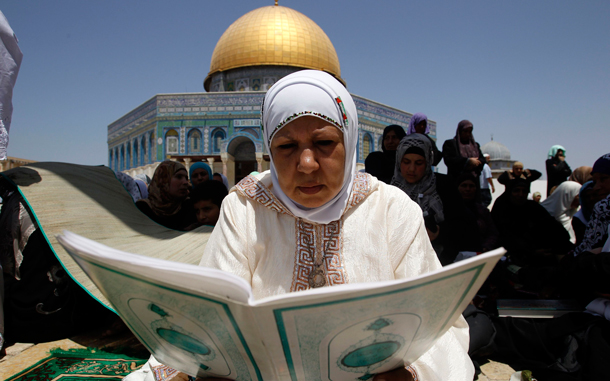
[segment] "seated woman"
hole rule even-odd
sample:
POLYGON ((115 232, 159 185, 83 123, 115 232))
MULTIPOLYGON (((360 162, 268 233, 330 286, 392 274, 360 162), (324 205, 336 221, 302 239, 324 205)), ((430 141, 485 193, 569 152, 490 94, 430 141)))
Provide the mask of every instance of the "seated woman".
POLYGON ((229 190, 229 186, 228 179, 224 174, 218 173, 214 173, 213 176, 213 180, 221 182, 225 187, 227 190, 227 191, 229 190))
POLYGON ((205 181, 213 179, 212 171, 209 165, 203 162, 196 162, 190 166, 189 171, 189 178, 193 187, 197 186, 205 181))
POLYGON ((598 200, 593 190, 594 185, 594 181, 588 181, 580 188, 579 195, 580 208, 574 215, 572 219, 572 228, 574 232, 576 240, 575 244, 578 245, 582 242, 594 205, 598 200))
POLYGON ((574 250, 574 254, 578 255, 587 251, 593 252, 600 250, 604 243, 608 238, 608 227, 610 224, 610 152, 597 160, 593 167, 592 173, 594 184, 593 190, 596 197, 601 198, 601 201, 597 202, 594 207, 582 241, 574 250))
POLYGON ((430 128, 428 124, 428 120, 426 115, 422 113, 416 113, 411 117, 407 131, 407 135, 410 135, 414 133, 424 134, 431 142, 433 153, 433 157, 432 166, 437 166, 443 157, 442 152, 438 150, 435 142, 428 136, 430 132, 430 128))
MULTIPOLYGON (((476 223, 476 231, 468 235, 462 240, 463 244, 459 248, 460 251, 486 252, 499 247, 499 233, 492 219, 489 209, 476 201, 476 178, 471 174, 463 174, 458 179, 458 191, 471 217, 475 219, 476 223)), ((470 216, 464 215, 465 219, 470 216)))
POLYGON ((188 230, 196 221, 194 212, 187 199, 189 191, 188 186, 188 178, 186 170, 184 166, 177 162, 166 160, 159 164, 154 174, 148 189, 148 197, 137 201, 136 206, 145 214, 154 221, 168 228, 176 230, 188 230))
POLYGON ((589 166, 580 166, 575 169, 569 177, 568 180, 572 181, 577 182, 582 185, 592 180, 592 175, 591 173, 593 168, 589 166))
POLYGON ((403 127, 396 125, 389 125, 384 130, 382 140, 382 151, 378 151, 370 153, 365 160, 365 172, 370 174, 386 184, 390 184, 393 176, 396 157, 396 149, 402 138, 406 135, 403 127))
POLYGON ((497 199, 492 210, 492 217, 500 233, 500 243, 507 250, 508 264, 513 266, 507 268, 513 272, 513 281, 523 286, 526 290, 536 293, 541 293, 552 275, 552 271, 558 265, 558 259, 573 248, 568 232, 539 204, 527 198, 530 188, 530 183, 523 179, 515 179, 502 197, 497 199))
POLYGON ((581 188, 580 184, 576 182, 568 180, 560 184, 552 194, 544 201, 540 205, 544 207, 550 215, 554 217, 557 221, 561 223, 569 234, 571 243, 576 243, 576 237, 573 229, 572 228, 572 218, 579 208, 579 192, 581 188))
MULTIPOLYGON (((424 227, 421 211, 403 192, 376 179, 368 174, 356 172, 358 129, 357 109, 349 93, 341 83, 325 72, 303 70, 282 78, 266 93, 262 109, 262 123, 265 143, 270 154, 271 169, 256 176, 248 176, 232 189, 223 202, 219 220, 206 246, 200 265, 221 269, 241 276, 252 286, 254 297, 258 298, 319 287, 361 282, 371 282, 412 277, 440 268, 424 227)), ((377 375, 375 379, 396 380, 473 380, 474 368, 467 354, 468 328, 461 316, 430 350, 408 367, 377 375)))
POLYGON ((430 141, 425 135, 414 133, 405 137, 398 146, 395 173, 391 184, 399 188, 418 204, 423 212, 427 233, 440 260, 443 265, 452 263, 457 255, 462 239, 476 230, 475 220, 470 219, 470 224, 464 224, 463 218, 466 213, 455 186, 448 176, 433 172, 431 166, 433 151, 430 141))

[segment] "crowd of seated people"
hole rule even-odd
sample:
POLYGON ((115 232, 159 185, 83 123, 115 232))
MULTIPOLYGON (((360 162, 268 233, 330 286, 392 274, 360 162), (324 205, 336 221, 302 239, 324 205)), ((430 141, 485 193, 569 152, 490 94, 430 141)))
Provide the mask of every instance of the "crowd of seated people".
MULTIPOLYGON (((464 258, 503 246, 508 251, 478 294, 486 300, 477 306, 487 310, 498 299, 536 299, 573 298, 583 302, 583 308, 596 297, 610 291, 610 285, 606 277, 610 272, 610 253, 600 253, 602 244, 607 240, 610 221, 610 156, 604 156, 592 167, 579 167, 573 173, 565 161, 565 148, 553 146, 547 161, 547 173, 553 172, 548 197, 543 202, 539 193, 528 199, 532 182, 541 177, 540 172, 515 161, 512 169, 501 174, 497 181, 505 186, 505 192, 495 200, 491 211, 481 183, 494 185, 484 171, 487 161, 473 135, 473 124, 465 119, 458 124, 455 137, 444 142, 442 153, 428 134, 427 117, 419 112, 414 116, 406 134, 398 125, 389 126, 384 130, 383 152, 374 152, 366 160, 366 171, 404 192, 420 209, 428 239, 441 265, 447 265, 464 258), (443 158, 447 167, 447 175, 436 172, 434 168, 443 158)), ((214 225, 222 217, 223 199, 228 195, 226 177, 216 174, 203 162, 190 167, 190 186, 183 166, 174 162, 163 162, 159 167, 148 188, 148 197, 136 202, 142 211, 157 222, 178 230, 188 230, 201 225, 214 225)), ((509 323, 494 317, 493 329, 499 336, 492 345, 498 358, 523 360, 521 343, 515 344, 514 339, 524 332, 532 333, 539 329, 516 320, 509 323), (512 350, 498 350, 498 346, 508 345, 512 350)), ((543 359, 520 364, 536 369, 541 366, 543 359)), ((547 345, 548 338, 541 335, 532 345, 547 345)), ((581 374, 594 374, 589 362, 580 361, 588 369, 581 374)), ((599 324, 599 320, 584 319, 586 325, 599 324)), ((478 335, 477 329, 471 326, 471 335, 478 335)), ((281 154, 285 152, 284 144, 280 146, 281 154)), ((568 326, 575 329, 571 320, 568 326)))
POLYGON ((199 162, 192 165, 189 170, 188 175, 185 167, 179 162, 167 160, 159 164, 147 189, 147 197, 138 199, 135 204, 145 215, 161 225, 174 230, 189 231, 199 226, 206 225, 214 226, 218 219, 219 209, 224 198, 227 194, 228 190, 223 178, 219 181, 215 180, 210 167, 206 163, 199 162))
MULTIPOLYGON (((543 203, 528 199, 531 184, 541 173, 517 163, 501 177, 506 189, 489 210, 481 184, 492 184, 484 172, 487 161, 473 135, 473 123, 467 120, 459 121, 454 138, 445 141, 441 152, 430 137, 426 115, 414 114, 407 132, 397 124, 385 128, 382 151, 373 153, 366 159, 366 174, 356 173, 358 127, 356 107, 344 87, 327 74, 307 71, 286 76, 267 93, 263 109, 264 138, 271 160, 271 170, 248 177, 228 194, 228 179, 201 162, 187 168, 175 161, 160 162, 152 178, 133 179, 117 174, 143 215, 168 228, 187 231, 203 225, 214 226, 200 264, 235 273, 250 283, 257 298, 295 291, 292 287, 294 259, 285 253, 294 253, 299 244, 293 229, 303 229, 312 224, 335 228, 341 243, 345 283, 380 281, 413 277, 476 254, 503 246, 508 251, 480 293, 489 301, 501 298, 574 298, 599 315, 610 317, 610 251, 607 243, 610 220, 610 154, 604 155, 590 167, 579 167, 572 173, 565 160, 565 148, 554 145, 547 161, 547 174, 555 183, 543 203), (446 176, 433 170, 442 159, 447 167, 446 176), (263 204, 253 194, 262 192, 273 204, 263 204), (353 188, 364 194, 362 198, 350 199, 353 188), (303 101, 313 109, 302 110, 303 101), (368 218, 377 223, 361 223, 368 218)), ((472 379, 473 368, 468 356, 468 326, 461 316, 427 353, 413 364, 376 376, 391 379, 472 379)), ((608 353, 608 323, 604 318, 573 315, 559 337, 563 340, 573 333, 588 338, 577 357, 580 367, 563 367, 571 372, 581 372, 578 379, 598 379, 600 368, 593 363, 608 353)), ((496 319, 499 347, 512 349, 499 352, 501 356, 533 360, 522 347, 525 342, 533 348, 544 347, 543 354, 557 362, 554 338, 536 334, 555 330, 496 319)), ((332 286, 335 279, 326 274, 324 246, 318 241, 311 249, 312 268, 308 268, 308 288, 332 286)), ((536 358, 533 366, 549 366, 547 358, 536 358)), ((133 374, 128 380, 148 380, 144 374, 133 374)), ((3 208, 6 218, 11 208, 3 208)))
POLYGON ((484 252, 502 246, 508 251, 498 264, 473 302, 473 311, 491 316, 497 315, 495 302, 499 299, 545 300, 550 299, 575 301, 582 312, 569 313, 560 319, 538 320, 488 317, 489 330, 480 329, 480 320, 471 325, 472 311, 465 315, 471 327, 471 353, 476 353, 484 341, 484 355, 508 362, 521 369, 533 369, 540 378, 575 380, 602 379, 606 377, 602 359, 610 354, 610 249, 610 153, 600 157, 592 167, 582 166, 572 171, 565 159, 565 147, 552 146, 546 162, 548 181, 547 197, 543 202, 541 192, 536 192, 528 199, 532 183, 541 177, 540 171, 525 167, 521 162, 515 162, 512 169, 501 174, 497 181, 505 186, 505 192, 497 198, 490 211, 482 197, 481 172, 486 160, 474 138, 472 122, 465 120, 460 122, 454 138, 444 142, 442 156, 447 167, 447 175, 432 172, 436 153, 422 129, 409 131, 397 147, 392 184, 402 190, 421 207, 428 235, 441 263, 445 265, 468 256, 468 252, 484 252))

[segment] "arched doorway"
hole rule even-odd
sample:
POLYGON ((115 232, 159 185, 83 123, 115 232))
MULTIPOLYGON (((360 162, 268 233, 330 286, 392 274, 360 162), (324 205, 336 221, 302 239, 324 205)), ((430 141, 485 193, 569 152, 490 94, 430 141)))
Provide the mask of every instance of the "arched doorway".
POLYGON ((232 140, 227 149, 228 153, 234 157, 235 165, 235 182, 236 184, 252 172, 257 170, 256 151, 254 143, 247 137, 240 136, 232 140))

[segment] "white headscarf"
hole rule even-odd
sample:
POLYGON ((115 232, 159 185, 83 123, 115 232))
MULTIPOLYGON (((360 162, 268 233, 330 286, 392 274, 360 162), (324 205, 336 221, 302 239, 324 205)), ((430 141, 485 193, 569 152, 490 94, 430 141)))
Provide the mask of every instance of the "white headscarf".
POLYGON ((351 96, 345 87, 338 81, 330 75, 324 72, 312 70, 302 70, 282 78, 269 89, 264 98, 261 117, 266 146, 270 155, 273 192, 294 215, 316 223, 326 224, 339 219, 344 210, 351 192, 355 174, 358 127, 357 109, 351 96), (290 122, 304 116, 314 116, 330 123, 342 131, 346 155, 345 160, 344 176, 342 188, 336 196, 324 205, 314 208, 307 208, 297 203, 288 197, 280 187, 270 147, 274 136, 278 131, 290 122))
POLYGON ((575 197, 579 195, 581 184, 570 180, 562 182, 553 193, 544 201, 541 204, 553 217, 563 225, 570 235, 570 239, 572 243, 576 242, 575 234, 571 224, 572 218, 577 211, 578 208, 574 209, 570 207, 575 197))

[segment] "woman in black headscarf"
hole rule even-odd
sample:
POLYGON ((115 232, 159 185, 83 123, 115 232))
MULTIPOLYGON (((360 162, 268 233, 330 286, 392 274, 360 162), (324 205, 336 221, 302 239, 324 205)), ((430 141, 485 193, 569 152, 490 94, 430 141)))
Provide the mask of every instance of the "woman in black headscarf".
POLYGON ((394 174, 394 169, 396 158, 396 150, 402 138, 406 136, 404 129, 400 126, 396 125, 389 125, 384 130, 383 134, 382 151, 378 151, 370 153, 365 160, 365 172, 369 173, 385 183, 389 185, 394 174))

